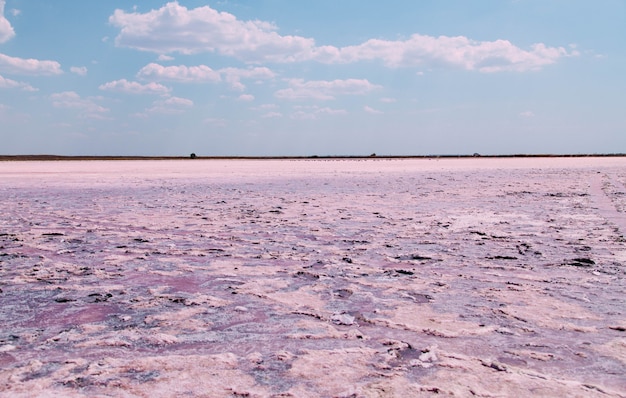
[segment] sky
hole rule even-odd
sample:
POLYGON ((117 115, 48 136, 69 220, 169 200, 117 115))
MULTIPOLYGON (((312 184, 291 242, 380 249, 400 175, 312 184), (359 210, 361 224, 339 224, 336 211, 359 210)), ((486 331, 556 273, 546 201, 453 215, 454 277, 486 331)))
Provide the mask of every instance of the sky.
POLYGON ((385 0, 229 0, 129 1, 31 0, 0 0, 0 154, 187 156, 192 152, 200 156, 282 156, 398 155, 626 153, 626 2, 622 0, 385 0))

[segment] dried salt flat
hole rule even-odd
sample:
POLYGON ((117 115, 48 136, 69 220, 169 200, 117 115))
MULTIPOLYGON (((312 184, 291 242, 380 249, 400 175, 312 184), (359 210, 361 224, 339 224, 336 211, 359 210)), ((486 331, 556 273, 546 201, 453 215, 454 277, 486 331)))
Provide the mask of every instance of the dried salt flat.
POLYGON ((534 396, 624 397, 626 393, 625 245, 626 159, 622 158, 522 159, 204 161, 0 162, 0 396, 45 396, 92 397, 249 396, 253 397, 534 396))

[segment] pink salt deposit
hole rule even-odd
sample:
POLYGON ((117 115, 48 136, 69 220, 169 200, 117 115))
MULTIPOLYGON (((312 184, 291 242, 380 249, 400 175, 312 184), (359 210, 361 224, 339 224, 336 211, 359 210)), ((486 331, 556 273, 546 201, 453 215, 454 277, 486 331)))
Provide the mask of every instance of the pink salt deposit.
POLYGON ((0 397, 164 397, 181 396, 318 397, 535 396, 626 397, 626 158, 545 158, 495 159, 457 159, 84 161, 0 162, 0 397))

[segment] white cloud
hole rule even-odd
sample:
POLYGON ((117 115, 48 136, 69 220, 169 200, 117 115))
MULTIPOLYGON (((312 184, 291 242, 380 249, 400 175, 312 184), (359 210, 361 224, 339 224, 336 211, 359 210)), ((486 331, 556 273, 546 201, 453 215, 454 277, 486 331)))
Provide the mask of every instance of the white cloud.
POLYGON ((320 108, 315 111, 316 114, 320 114, 337 115, 347 114, 347 111, 343 109, 335 109, 327 107, 323 107, 325 108, 320 108))
POLYGON ((264 67, 256 67, 247 69, 235 68, 224 68, 219 70, 220 74, 222 74, 227 82, 231 84, 232 88, 242 91, 246 87, 241 83, 241 79, 248 79, 265 80, 274 78, 275 74, 268 68, 264 67))
POLYGON ((249 102, 247 101, 252 101, 256 98, 253 95, 249 94, 243 94, 238 97, 239 102, 240 101, 244 101, 249 102))
POLYGON ((524 111, 519 114, 522 117, 527 118, 531 118, 535 116, 535 114, 531 111, 524 111))
POLYGON ((165 54, 176 52, 184 54, 191 54, 203 52, 213 52, 250 61, 271 60, 283 62, 300 58, 310 58, 310 53, 314 48, 314 40, 297 36, 282 36, 276 33, 276 26, 270 23, 261 21, 240 21, 233 15, 226 12, 219 12, 208 6, 203 6, 193 9, 189 9, 174 2, 169 2, 159 9, 142 14, 136 12, 128 13, 118 8, 108 20, 114 26, 120 28, 120 32, 116 38, 116 45, 165 54))
POLYGON ((278 118, 283 116, 282 113, 278 112, 269 112, 261 116, 263 118, 278 118))
POLYGON ((579 50, 578 52, 578 46, 576 43, 573 43, 569 44, 570 49, 572 50, 570 54, 573 56, 578 56, 581 54, 579 50))
POLYGON ((163 101, 163 104, 170 106, 181 107, 192 107, 194 103, 193 102, 192 100, 187 99, 179 97, 171 97, 163 101))
POLYGON ((170 89, 160 84, 152 82, 147 84, 143 84, 136 82, 131 82, 125 79, 121 79, 103 84, 99 86, 99 90, 120 92, 132 94, 151 94, 164 95, 169 93, 170 89))
POLYGON ((291 117, 294 119, 298 119, 311 120, 317 119, 319 115, 340 115, 347 114, 347 111, 343 109, 337 109, 326 107, 318 107, 320 106, 293 106, 296 111, 291 117))
POLYGON ((13 121, 22 122, 32 121, 33 115, 27 113, 23 113, 20 109, 0 103, 0 122, 5 121, 10 122, 8 121, 15 122, 13 121))
POLYGON ((305 99, 330 100, 334 99, 338 95, 364 95, 371 91, 381 87, 371 83, 365 79, 353 79, 326 81, 322 80, 316 81, 305 81, 301 79, 292 79, 288 81, 290 88, 278 90, 274 95, 278 98, 292 100, 305 99))
POLYGON ((432 114, 437 113, 442 111, 442 109, 440 108, 425 108, 421 109, 418 109, 414 111, 414 113, 421 114, 432 114))
POLYGON ((242 91, 245 89, 245 85, 241 83, 241 79, 253 79, 260 80, 271 79, 276 76, 269 68, 263 67, 255 67, 246 69, 229 67, 221 69, 216 71, 205 65, 191 66, 180 65, 176 66, 164 66, 154 63, 150 63, 144 67, 138 72, 137 77, 143 79, 157 81, 165 80, 186 83, 214 83, 224 80, 230 84, 232 88, 242 91))
POLYGON ((260 21, 242 21, 232 14, 217 11, 208 6, 189 9, 173 1, 158 9, 143 14, 135 12, 130 13, 117 9, 109 19, 110 23, 120 29, 115 45, 164 54, 176 52, 184 54, 210 52, 233 57, 248 62, 297 62, 313 60, 324 63, 347 63, 376 60, 389 67, 448 66, 483 72, 520 71, 536 70, 553 63, 562 57, 579 55, 577 50, 569 52, 563 47, 549 47, 542 43, 535 44, 528 50, 521 49, 506 40, 478 41, 462 36, 453 37, 443 36, 437 37, 415 34, 406 40, 391 40, 371 39, 357 45, 340 48, 332 46, 317 46, 314 39, 297 36, 283 36, 277 33, 277 27, 271 23, 260 21))
POLYGON ((10 11, 12 16, 13 14, 14 18, 15 16, 19 16, 21 14, 21 10, 17 9, 11 9, 10 11))
POLYGON ((192 100, 187 99, 178 97, 171 97, 164 100, 158 100, 154 102, 152 107, 146 110, 147 113, 170 114, 178 114, 182 113, 189 108, 193 107, 194 104, 192 100))
POLYGON ((1 74, 0 76, 0 89, 7 88, 17 88, 26 91, 34 92, 39 90, 26 83, 15 81, 10 79, 4 78, 1 74))
POLYGON ((377 110, 366 105, 365 107, 364 105, 364 111, 371 114, 382 114, 383 112, 379 110, 377 110))
POLYGON ((249 109, 257 111, 259 110, 263 110, 262 111, 266 110, 275 109, 279 108, 279 106, 275 104, 262 104, 260 105, 249 109))
POLYGON ((484 41, 480 42, 461 36, 454 37, 442 36, 436 37, 414 34, 406 41, 391 41, 375 39, 371 39, 360 45, 342 48, 340 54, 340 62, 346 63, 367 60, 381 60, 387 67, 406 67, 447 65, 468 70, 477 70, 481 72, 520 71, 536 70, 546 65, 554 63, 560 58, 574 54, 568 53, 564 47, 549 47, 541 43, 532 45, 529 51, 517 47, 507 40, 484 41))
POLYGON ((197 83, 202 82, 219 82, 221 79, 220 74, 209 67, 205 65, 187 67, 183 65, 175 66, 164 66, 154 63, 150 63, 142 68, 138 73, 137 77, 142 79, 157 80, 164 80, 188 83, 189 82, 193 82, 197 83))
POLYGON ((0 71, 13 74, 36 75, 55 75, 62 74, 63 72, 59 63, 55 61, 31 59, 26 59, 8 56, 0 53, 0 71))
POLYGON ((316 115, 314 113, 302 111, 295 111, 291 116, 292 119, 303 120, 314 120, 316 119, 316 115))
POLYGON ((384 103, 394 103, 398 101, 394 98, 383 97, 385 98, 381 98, 380 101, 384 103))
POLYGON ((174 60, 174 57, 163 54, 160 54, 158 58, 159 61, 170 61, 174 60))
POLYGON ((217 127, 225 127, 227 123, 227 121, 226 119, 216 118, 207 118, 202 121, 206 124, 210 124, 217 127))
POLYGON ((9 21, 5 18, 4 14, 5 0, 0 0, 0 43, 4 43, 11 39, 11 38, 15 36, 15 33, 9 21))
POLYGON ((88 70, 87 67, 81 66, 83 67, 77 67, 74 66, 70 67, 70 72, 74 73, 81 76, 85 76, 86 75, 88 70))
POLYGON ((109 112, 109 109, 96 104, 92 98, 81 98, 80 95, 72 91, 65 91, 67 92, 55 93, 50 96, 53 106, 58 108, 75 109, 85 112, 85 116, 93 118, 102 118, 104 113, 109 112))

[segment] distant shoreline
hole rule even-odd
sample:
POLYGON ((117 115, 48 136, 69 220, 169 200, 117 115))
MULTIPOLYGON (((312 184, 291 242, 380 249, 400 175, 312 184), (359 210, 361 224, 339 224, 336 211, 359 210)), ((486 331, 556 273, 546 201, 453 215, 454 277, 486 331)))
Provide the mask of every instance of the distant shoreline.
POLYGON ((612 154, 521 154, 499 155, 482 155, 478 154, 468 155, 356 155, 352 156, 342 155, 333 156, 329 155, 319 156, 315 155, 309 156, 196 156, 192 158, 191 156, 74 156, 52 155, 0 155, 0 161, 63 161, 118 160, 232 160, 331 160, 354 159, 440 159, 475 158, 555 158, 612 157, 626 157, 626 153, 616 153, 612 154))

